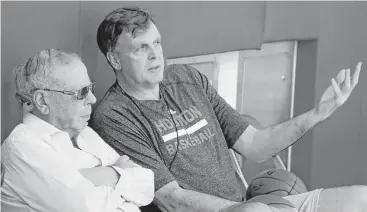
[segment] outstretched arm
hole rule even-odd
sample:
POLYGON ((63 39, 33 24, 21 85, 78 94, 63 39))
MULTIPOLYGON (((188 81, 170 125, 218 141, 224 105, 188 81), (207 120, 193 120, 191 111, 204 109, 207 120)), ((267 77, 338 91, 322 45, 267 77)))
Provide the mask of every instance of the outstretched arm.
POLYGON ((358 63, 352 78, 349 69, 340 71, 335 79, 333 78, 330 85, 323 94, 319 103, 315 108, 303 114, 285 122, 272 126, 261 129, 257 129, 251 126, 246 129, 232 148, 237 152, 248 158, 259 162, 265 160, 291 145, 303 136, 316 125, 329 117, 338 108, 346 102, 356 85, 357 85, 362 64, 358 63))

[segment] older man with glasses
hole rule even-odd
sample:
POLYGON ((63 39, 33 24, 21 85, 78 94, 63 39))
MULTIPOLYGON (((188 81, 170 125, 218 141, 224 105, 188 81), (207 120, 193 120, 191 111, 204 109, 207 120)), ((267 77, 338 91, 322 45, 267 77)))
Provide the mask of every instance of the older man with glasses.
POLYGON ((95 86, 90 80, 85 66, 78 55, 53 49, 48 49, 40 52, 30 58, 26 63, 19 66, 15 69, 15 76, 16 94, 24 111, 23 122, 17 125, 2 145, 2 161, 5 174, 2 190, 2 210, 8 211, 71 212, 118 211, 133 212, 140 211, 139 207, 150 203, 154 196, 154 179, 153 172, 134 163, 126 155, 120 156, 109 146, 87 125, 91 112, 91 105, 95 103, 96 99, 93 93, 95 86))

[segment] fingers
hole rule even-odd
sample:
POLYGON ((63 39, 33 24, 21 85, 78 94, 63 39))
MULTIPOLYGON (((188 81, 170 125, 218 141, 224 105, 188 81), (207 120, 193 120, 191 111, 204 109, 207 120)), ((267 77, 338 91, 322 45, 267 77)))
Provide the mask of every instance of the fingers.
POLYGON ((339 86, 344 80, 345 78, 346 69, 342 69, 337 75, 336 77, 336 81, 339 86))
POLYGON ((127 155, 123 155, 116 161, 115 165, 117 165, 119 167, 124 169, 125 168, 132 168, 136 167, 140 168, 141 166, 132 161, 127 155))
POLYGON ((350 69, 344 69, 339 72, 336 77, 336 79, 335 81, 338 86, 342 84, 340 83, 343 83, 343 91, 349 91, 354 89, 358 82, 362 64, 360 61, 356 66, 355 70, 353 74, 353 78, 352 76, 351 78, 350 69))
POLYGON ((359 79, 359 77, 360 73, 362 65, 362 64, 360 61, 357 65, 352 78, 352 82, 351 85, 353 89, 357 84, 359 79))
POLYGON ((351 88, 351 80, 350 73, 350 69, 347 69, 345 73, 344 89, 347 91, 349 91, 351 88))
POLYGON ((339 87, 339 86, 334 78, 333 77, 331 81, 333 89, 337 97, 338 95, 338 97, 342 96, 342 93, 339 87))
POLYGON ((122 155, 120 158, 120 160, 125 161, 129 160, 129 157, 126 155, 122 155))

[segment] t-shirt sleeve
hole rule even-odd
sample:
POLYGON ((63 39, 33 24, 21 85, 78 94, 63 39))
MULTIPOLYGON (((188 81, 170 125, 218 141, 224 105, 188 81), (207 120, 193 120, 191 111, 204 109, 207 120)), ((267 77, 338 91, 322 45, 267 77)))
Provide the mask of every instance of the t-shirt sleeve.
POLYGON ((197 83, 201 86, 205 93, 213 109, 221 128, 226 140, 228 147, 231 148, 248 126, 248 122, 242 117, 240 113, 229 105, 217 92, 214 88, 209 82, 208 78, 203 74, 193 67, 188 65, 184 65, 193 75, 197 83))
POLYGON ((102 113, 95 113, 91 121, 90 125, 104 140, 107 143, 113 148, 114 148, 119 155, 125 155, 129 156, 131 160, 146 168, 151 169, 154 173, 154 177, 155 191, 172 181, 176 180, 167 167, 159 153, 158 148, 153 145, 152 139, 144 128, 140 121, 127 116, 128 112, 121 113, 121 111, 117 112, 116 110, 107 110, 102 113))

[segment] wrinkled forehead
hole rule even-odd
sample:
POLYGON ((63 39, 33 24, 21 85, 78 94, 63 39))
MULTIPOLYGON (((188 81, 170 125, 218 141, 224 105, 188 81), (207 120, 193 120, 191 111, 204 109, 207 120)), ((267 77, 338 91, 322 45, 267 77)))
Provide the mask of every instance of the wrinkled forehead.
POLYGON ((161 35, 156 25, 152 22, 151 21, 147 29, 136 29, 133 33, 132 31, 128 32, 122 32, 118 40, 117 45, 117 46, 120 45, 126 47, 133 47, 139 44, 153 42, 156 40, 161 38, 161 35))
POLYGON ((87 69, 83 62, 78 59, 74 59, 70 64, 56 65, 54 68, 53 77, 55 81, 56 86, 60 88, 65 89, 77 90, 90 84, 91 82, 88 74, 87 69))

